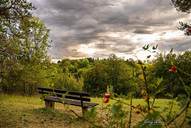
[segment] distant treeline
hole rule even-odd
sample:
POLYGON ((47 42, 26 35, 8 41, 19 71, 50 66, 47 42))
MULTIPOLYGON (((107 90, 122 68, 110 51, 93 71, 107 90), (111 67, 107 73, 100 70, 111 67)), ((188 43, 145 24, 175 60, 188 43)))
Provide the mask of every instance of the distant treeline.
POLYGON ((178 55, 170 53, 165 56, 161 54, 154 60, 149 62, 145 62, 135 61, 131 59, 127 60, 122 59, 117 57, 113 55, 106 59, 99 59, 89 58, 74 60, 64 59, 56 64, 46 60, 37 63, 30 61, 23 63, 17 63, 8 70, 3 70, 6 71, 1 74, 1 81, 0 85, 3 92, 10 93, 16 93, 28 95, 32 95, 36 93, 36 88, 40 86, 63 89, 68 90, 83 90, 88 92, 92 95, 97 96, 101 96, 109 87, 113 94, 120 95, 127 95, 132 91, 135 97, 140 97, 143 95, 144 85, 144 81, 143 74, 140 66, 144 64, 150 93, 159 97, 165 97, 176 96, 179 94, 185 94, 182 88, 181 82, 176 75, 180 75, 188 86, 191 82, 191 77, 185 74, 191 74, 191 51, 187 51, 182 54, 178 55), (169 72, 169 68, 173 65, 171 64, 176 65, 177 69, 177 73, 173 73, 169 72))

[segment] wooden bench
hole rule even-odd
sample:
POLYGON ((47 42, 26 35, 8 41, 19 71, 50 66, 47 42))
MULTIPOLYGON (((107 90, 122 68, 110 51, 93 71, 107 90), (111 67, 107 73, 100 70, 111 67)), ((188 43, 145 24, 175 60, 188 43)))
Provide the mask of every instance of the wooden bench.
POLYGON ((45 106, 46 108, 50 108, 54 109, 55 103, 56 102, 64 104, 72 105, 81 107, 82 109, 82 113, 84 114, 87 109, 94 107, 99 104, 95 103, 92 103, 90 99, 90 95, 89 94, 85 92, 73 91, 68 91, 57 89, 47 88, 41 87, 37 87, 38 93, 43 94, 43 98, 45 102, 45 106))

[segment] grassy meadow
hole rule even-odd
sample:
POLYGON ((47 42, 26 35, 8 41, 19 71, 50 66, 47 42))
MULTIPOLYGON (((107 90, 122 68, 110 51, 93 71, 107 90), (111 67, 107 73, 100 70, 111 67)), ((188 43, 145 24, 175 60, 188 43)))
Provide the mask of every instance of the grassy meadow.
MULTIPOLYGON (((80 107, 77 107, 56 103, 55 110, 50 110, 44 109, 44 101, 41 100, 39 96, 28 97, 24 96, 9 95, 5 94, 1 94, 0 97, 0 128, 85 128, 94 127, 91 123, 75 115, 71 110, 73 110, 77 115, 82 116, 80 107)), ((102 103, 102 98, 92 98, 92 102, 100 103, 98 104, 100 105, 96 106, 97 111, 96 122, 98 123, 104 120, 104 112, 103 108, 110 105, 111 104, 116 102, 116 100, 111 100, 109 104, 106 104, 102 103)), ((157 99, 155 104, 156 110, 157 108, 160 112, 164 112, 165 109, 168 109, 169 105, 168 105, 170 100, 164 99, 157 99)), ((132 121, 132 125, 133 125, 142 119, 142 116, 134 111, 133 112, 132 121)), ((133 99, 133 104, 134 106, 139 105, 139 104, 144 105, 145 103, 144 99, 133 99)), ((178 106, 174 100, 174 106, 172 110, 175 112, 179 110, 178 106)), ((129 100, 123 99, 122 100, 123 102, 127 104, 129 103, 129 100)), ((129 108, 128 105, 124 108, 128 110, 129 112, 129 108)))

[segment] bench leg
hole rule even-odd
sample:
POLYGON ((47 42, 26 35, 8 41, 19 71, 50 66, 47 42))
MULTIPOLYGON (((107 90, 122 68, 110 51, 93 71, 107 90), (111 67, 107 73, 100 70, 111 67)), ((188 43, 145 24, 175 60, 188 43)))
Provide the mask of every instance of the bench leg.
POLYGON ((54 109, 55 103, 55 102, 45 100, 45 108, 47 108, 54 109))
POLYGON ((88 108, 82 108, 82 111, 83 117, 85 113, 86 113, 87 109, 88 108))

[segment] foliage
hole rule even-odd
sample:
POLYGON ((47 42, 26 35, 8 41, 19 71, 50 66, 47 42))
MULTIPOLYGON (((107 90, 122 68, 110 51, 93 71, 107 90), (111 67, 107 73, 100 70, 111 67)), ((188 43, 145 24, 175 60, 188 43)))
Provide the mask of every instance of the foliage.
POLYGON ((47 54, 48 42, 48 34, 49 30, 45 27, 44 23, 37 18, 32 16, 30 12, 34 8, 31 3, 30 3, 25 0, 4 0, 0 2, 0 21, 1 19, 0 28, 0 73, 1 71, 0 80, 0 87, 6 92, 21 92, 30 95, 34 93, 36 88, 40 84, 44 84, 44 78, 47 73, 43 70, 46 70, 45 66, 48 62, 47 54))
MULTIPOLYGON (((34 9, 33 8, 31 3, 29 3, 25 0, 16 0, 18 1, 12 0, 2 0, 0 3, 0 21, 1 19, 0 28, 0 40, 1 44, 0 45, 1 61, 3 60, 1 59, 10 58, 11 56, 12 60, 18 53, 17 54, 17 49, 15 49, 16 44, 13 44, 13 39, 14 41, 16 37, 17 39, 21 36, 20 29, 21 21, 23 21, 23 19, 29 19, 30 16, 31 18, 30 10, 34 9)), ((1 63, 2 65, 2 62, 1 63)))
POLYGON ((103 63, 97 62, 93 67, 89 69, 85 75, 84 80, 84 89, 88 92, 92 93, 93 94, 98 94, 102 93, 106 91, 108 82, 107 81, 108 78, 106 77, 108 77, 106 71, 106 67, 103 63))
POLYGON ((74 76, 65 74, 61 74, 60 76, 57 76, 56 80, 53 87, 56 88, 67 90, 73 91, 77 91, 82 90, 83 84, 83 80, 81 79, 77 79, 79 80, 75 79, 75 78, 74 76))
POLYGON ((171 0, 173 4, 178 11, 187 12, 187 13, 190 12, 191 8, 191 1, 189 0, 171 0))
POLYGON ((191 34, 191 25, 187 23, 181 22, 179 22, 179 26, 178 29, 182 31, 184 31, 185 35, 190 36, 191 34))

